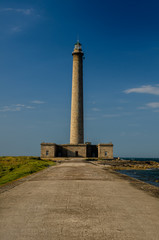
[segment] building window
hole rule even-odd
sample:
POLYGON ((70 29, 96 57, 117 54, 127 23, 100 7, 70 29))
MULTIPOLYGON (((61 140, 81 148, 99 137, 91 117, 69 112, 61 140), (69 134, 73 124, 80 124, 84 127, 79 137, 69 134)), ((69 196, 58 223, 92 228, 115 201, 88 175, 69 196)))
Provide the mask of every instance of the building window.
POLYGON ((107 156, 107 152, 105 152, 105 156, 107 156))
POLYGON ((47 157, 49 155, 49 151, 47 149, 46 154, 47 157))

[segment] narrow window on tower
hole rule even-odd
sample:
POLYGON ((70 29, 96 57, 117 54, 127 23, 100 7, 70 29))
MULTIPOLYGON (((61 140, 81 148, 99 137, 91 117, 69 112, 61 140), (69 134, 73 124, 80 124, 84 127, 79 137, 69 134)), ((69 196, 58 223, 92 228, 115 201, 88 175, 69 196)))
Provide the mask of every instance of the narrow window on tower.
POLYGON ((47 149, 46 154, 47 157, 49 155, 49 151, 47 149))
POLYGON ((105 152, 105 156, 107 156, 107 152, 105 152))

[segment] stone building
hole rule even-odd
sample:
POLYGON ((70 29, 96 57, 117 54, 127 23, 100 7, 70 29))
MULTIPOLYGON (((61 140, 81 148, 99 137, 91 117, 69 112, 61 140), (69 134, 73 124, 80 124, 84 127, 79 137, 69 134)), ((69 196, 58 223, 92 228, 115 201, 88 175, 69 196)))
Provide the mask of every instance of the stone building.
POLYGON ((84 143, 84 139, 83 108, 83 56, 84 54, 81 47, 81 45, 78 41, 75 45, 73 53, 72 52, 73 57, 73 61, 72 82, 72 93, 71 110, 71 114, 70 137, 70 144, 64 144, 60 145, 53 143, 41 143, 41 158, 50 158, 48 159, 59 157, 64 157, 68 158, 75 157, 84 157, 82 158, 91 157, 107 159, 113 159, 113 144, 111 143, 105 144, 91 145, 91 143, 84 143))

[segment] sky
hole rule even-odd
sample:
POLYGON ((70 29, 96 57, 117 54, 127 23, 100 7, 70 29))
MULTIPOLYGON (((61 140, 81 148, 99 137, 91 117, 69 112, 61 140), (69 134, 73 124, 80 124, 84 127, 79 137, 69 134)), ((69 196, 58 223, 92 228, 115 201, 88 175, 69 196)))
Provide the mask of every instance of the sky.
POLYGON ((71 100, 72 62, 72 53, 75 43, 79 39, 85 56, 84 63, 84 123, 85 141, 89 141, 93 144, 113 142, 114 146, 114 156, 127 157, 159 157, 159 16, 158 12, 159 6, 159 0, 100 0, 96 1, 84 0, 78 1, 72 0, 0 0, 0 84, 1 88, 0 97, 0 156, 17 155, 27 155, 40 156, 40 142, 53 142, 59 144, 69 143, 71 100))

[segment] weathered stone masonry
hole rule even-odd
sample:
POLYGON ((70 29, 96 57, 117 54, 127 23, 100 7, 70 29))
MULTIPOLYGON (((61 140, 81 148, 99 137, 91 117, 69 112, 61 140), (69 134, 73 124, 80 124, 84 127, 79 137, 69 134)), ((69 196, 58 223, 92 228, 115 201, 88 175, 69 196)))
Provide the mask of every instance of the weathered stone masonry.
POLYGON ((58 145, 54 143, 41 143, 41 158, 48 159, 59 157, 81 157, 85 158, 88 157, 92 158, 93 157, 98 158, 109 159, 113 159, 113 145, 112 143, 106 144, 90 145, 92 144, 76 144, 78 145, 72 144, 68 144, 58 145))
POLYGON ((74 50, 72 54, 73 56, 73 61, 72 80, 72 92, 71 111, 71 116, 70 135, 70 144, 83 144, 84 142, 84 136, 83 117, 83 54, 80 43, 76 44, 74 50))

